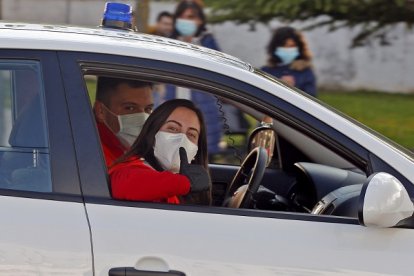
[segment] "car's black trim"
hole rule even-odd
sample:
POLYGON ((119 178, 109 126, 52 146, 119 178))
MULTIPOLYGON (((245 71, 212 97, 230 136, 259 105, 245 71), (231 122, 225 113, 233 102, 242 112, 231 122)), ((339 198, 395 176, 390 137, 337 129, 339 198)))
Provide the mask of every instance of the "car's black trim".
POLYGON ((70 115, 71 125, 79 170, 79 174, 82 185, 82 194, 101 197, 110 197, 108 185, 107 170, 102 152, 94 118, 84 79, 77 60, 66 54, 59 53, 59 58, 61 66, 63 80, 66 92, 66 98, 70 115))
MULTIPOLYGON (((182 205, 166 204, 160 203, 144 202, 117 200, 103 198, 85 197, 85 204, 91 204, 111 206, 130 207, 144 209, 152 209, 184 212, 201 213, 237 216, 252 217, 278 219, 285 220, 294 220, 315 222, 356 225, 360 225, 358 218, 345 217, 325 215, 317 215, 305 213, 269 211, 253 209, 240 209, 221 207, 212 207, 207 208, 204 206, 182 205)), ((406 219, 404 224, 399 225, 393 228, 413 229, 414 227, 413 217, 406 219)))
POLYGON ((4 196, 17 197, 25 198, 38 199, 51 200, 55 201, 59 201, 74 202, 83 203, 83 197, 80 195, 63 194, 55 193, 47 193, 30 191, 18 190, 0 189, 0 197, 4 196))
POLYGON ((141 270, 137 269, 134 267, 114 267, 116 268, 111 268, 108 273, 108 276, 186 276, 186 274, 180 271, 173 270, 165 271, 156 271, 150 270, 152 271, 145 270, 141 270))
POLYGON ((254 217, 279 219, 309 221, 331 223, 353 224, 358 225, 358 219, 354 218, 340 217, 316 215, 301 213, 281 212, 250 209, 240 209, 220 207, 211 207, 187 205, 179 205, 145 202, 128 201, 120 200, 115 200, 103 198, 85 197, 85 204, 93 204, 113 206, 134 207, 144 209, 153 209, 174 211, 204 213, 225 215, 254 217))
POLYGON ((372 179, 375 175, 376 174, 371 174, 363 184, 360 194, 360 199, 358 203, 358 220, 361 225, 366 226, 364 222, 364 216, 363 211, 364 209, 365 197, 368 186, 368 184, 372 179))

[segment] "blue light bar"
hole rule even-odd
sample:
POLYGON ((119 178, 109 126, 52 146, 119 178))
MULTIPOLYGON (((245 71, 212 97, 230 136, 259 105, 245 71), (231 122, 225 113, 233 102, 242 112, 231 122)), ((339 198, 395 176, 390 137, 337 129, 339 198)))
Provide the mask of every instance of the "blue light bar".
POLYGON ((130 5, 121 3, 116 3, 108 2, 106 4, 104 13, 102 21, 102 27, 109 28, 113 28, 125 30, 133 30, 132 25, 132 9, 130 5))

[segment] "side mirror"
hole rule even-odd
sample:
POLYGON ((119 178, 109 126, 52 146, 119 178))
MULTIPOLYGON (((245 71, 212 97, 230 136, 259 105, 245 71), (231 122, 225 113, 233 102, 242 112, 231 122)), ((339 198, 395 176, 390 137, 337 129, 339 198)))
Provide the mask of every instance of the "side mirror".
POLYGON ((361 225, 369 227, 371 226, 384 228, 396 226, 402 220, 412 216, 414 211, 414 205, 410 198, 406 189, 397 178, 387 173, 381 173, 383 172, 371 175, 364 184, 362 188, 359 200, 359 206, 358 217, 361 225))

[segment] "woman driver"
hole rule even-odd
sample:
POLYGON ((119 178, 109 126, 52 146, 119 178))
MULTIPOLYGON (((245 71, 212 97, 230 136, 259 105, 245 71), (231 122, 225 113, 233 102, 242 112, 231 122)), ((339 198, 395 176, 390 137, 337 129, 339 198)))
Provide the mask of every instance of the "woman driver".
POLYGON ((112 195, 115 199, 175 203, 211 204, 211 184, 207 169, 207 153, 206 130, 201 112, 191 101, 180 99, 168 101, 159 106, 147 119, 139 136, 131 148, 109 171, 111 182, 112 195), (186 155, 182 150, 180 158, 180 147, 185 149, 186 155))

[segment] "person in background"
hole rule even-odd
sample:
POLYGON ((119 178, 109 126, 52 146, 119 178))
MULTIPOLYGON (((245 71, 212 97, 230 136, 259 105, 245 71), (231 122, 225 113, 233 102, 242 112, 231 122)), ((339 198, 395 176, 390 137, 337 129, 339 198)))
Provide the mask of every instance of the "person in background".
POLYGON ((207 170, 207 153, 206 134, 203 117, 199 109, 190 101, 181 99, 175 99, 162 104, 150 115, 137 139, 129 151, 116 162, 109 172, 111 180, 111 186, 112 196, 117 199, 124 200, 162 202, 175 204, 182 203, 211 204, 211 182, 207 170))
POLYGON ((199 45, 212 49, 220 51, 220 49, 212 33, 207 30, 206 23, 206 17, 202 6, 196 1, 186 0, 182 0, 177 6, 174 15, 174 29, 172 37, 179 40, 199 45))
POLYGON ((296 87, 305 92, 315 97, 317 96, 316 83, 316 78, 312 68, 311 55, 302 33, 291 27, 280 27, 274 31, 273 35, 270 42, 267 47, 267 52, 269 56, 269 61, 267 66, 262 67, 262 70, 284 81, 289 85, 296 87))
POLYGON ((152 83, 135 80, 123 79, 104 77, 98 77, 96 99, 93 109, 104 155, 107 167, 113 164, 113 162, 121 156, 127 151, 138 136, 145 121, 151 113, 154 107, 152 95, 152 83))
MULTIPOLYGON (((174 29, 172 38, 210 48, 216 50, 220 50, 213 35, 207 31, 206 24, 206 17, 202 7, 198 2, 188 1, 181 1, 177 6, 174 15, 174 29)), ((211 156, 220 152, 219 144, 221 140, 223 129, 222 117, 217 104, 217 99, 212 95, 204 92, 192 90, 184 88, 180 88, 170 85, 166 85, 165 89, 164 100, 168 100, 176 98, 183 98, 193 101, 197 107, 201 110, 204 116, 207 130, 208 151, 211 156)))
POLYGON ((150 34, 152 34, 165 37, 171 37, 172 34, 174 29, 173 22, 173 15, 167 11, 163 11, 158 14, 155 26, 154 26, 150 32, 150 34))

